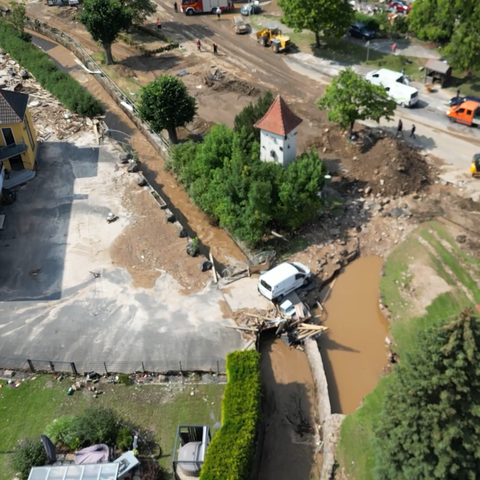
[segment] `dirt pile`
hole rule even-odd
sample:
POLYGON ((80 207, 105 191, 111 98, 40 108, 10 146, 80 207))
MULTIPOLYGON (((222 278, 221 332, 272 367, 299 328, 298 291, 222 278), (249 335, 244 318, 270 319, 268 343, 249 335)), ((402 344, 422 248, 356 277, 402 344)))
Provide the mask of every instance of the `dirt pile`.
POLYGON ((232 92, 253 97, 257 97, 261 94, 261 90, 254 86, 243 80, 237 79, 222 79, 217 81, 216 81, 211 85, 210 90, 217 92, 232 92))
POLYGON ((349 175, 359 181, 365 183, 364 193, 392 197, 396 197, 418 192, 431 183, 433 167, 427 163, 421 154, 402 141, 383 136, 367 151, 364 147, 359 154, 353 157, 349 175))

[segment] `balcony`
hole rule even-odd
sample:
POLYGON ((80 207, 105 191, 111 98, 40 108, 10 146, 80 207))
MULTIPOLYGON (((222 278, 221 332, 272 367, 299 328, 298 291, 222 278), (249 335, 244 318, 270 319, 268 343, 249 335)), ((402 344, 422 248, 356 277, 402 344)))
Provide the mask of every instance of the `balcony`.
POLYGON ((27 150, 27 148, 26 144, 22 142, 22 143, 5 146, 0 147, 0 161, 6 160, 17 155, 19 155, 23 153, 27 150))

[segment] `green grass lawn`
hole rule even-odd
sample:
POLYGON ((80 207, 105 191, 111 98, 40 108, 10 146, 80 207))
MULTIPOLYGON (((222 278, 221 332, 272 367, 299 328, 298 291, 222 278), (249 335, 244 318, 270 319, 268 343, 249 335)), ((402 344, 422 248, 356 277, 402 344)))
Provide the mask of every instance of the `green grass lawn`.
POLYGON ((225 385, 160 385, 130 386, 106 384, 100 388, 106 392, 95 399, 87 390, 76 391, 72 396, 67 396, 66 392, 72 383, 68 378, 57 384, 50 375, 42 375, 33 380, 26 380, 17 388, 8 387, 5 381, 0 382, 4 386, 0 390, 0 416, 2 424, 0 439, 0 480, 12 479, 13 473, 9 465, 10 453, 20 439, 28 437, 39 437, 45 426, 56 418, 68 414, 78 414, 90 405, 97 405, 113 408, 124 418, 144 429, 154 431, 156 441, 163 451, 159 462, 163 467, 170 469, 177 425, 184 424, 208 425, 212 428, 221 418, 221 401, 225 385))
MULTIPOLYGON (((394 320, 390 327, 396 342, 396 351, 402 356, 410 349, 415 348, 416 339, 421 330, 459 313, 463 308, 474 306, 460 285, 465 287, 476 302, 480 304, 480 291, 474 279, 480 277, 480 261, 460 249, 457 243, 444 225, 434 220, 421 225, 399 246, 390 254, 384 265, 384 275, 379 283, 383 301, 388 307, 394 320), (408 266, 419 261, 429 266, 452 287, 451 291, 439 295, 426 310, 423 316, 412 316, 412 306, 403 290, 408 289, 411 279, 408 266), (419 239, 425 240, 434 250, 434 255, 419 239)), ((363 406, 351 415, 347 416, 342 426, 341 435, 338 450, 338 460, 349 476, 357 480, 369 480, 374 478, 372 472, 374 465, 373 430, 385 396, 385 389, 392 375, 382 378, 374 391, 365 398, 363 406)))

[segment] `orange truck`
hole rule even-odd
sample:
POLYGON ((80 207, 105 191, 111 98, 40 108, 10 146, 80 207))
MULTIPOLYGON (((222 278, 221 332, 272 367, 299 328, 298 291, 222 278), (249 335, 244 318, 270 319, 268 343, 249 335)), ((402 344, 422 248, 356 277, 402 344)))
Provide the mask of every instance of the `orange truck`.
POLYGON ((187 15, 192 15, 198 13, 211 13, 215 14, 218 7, 223 12, 227 10, 233 10, 233 0, 182 0, 180 7, 181 11, 187 15))
POLYGON ((451 121, 471 126, 474 124, 480 124, 480 103, 472 100, 468 100, 458 105, 452 107, 447 111, 447 115, 451 121))

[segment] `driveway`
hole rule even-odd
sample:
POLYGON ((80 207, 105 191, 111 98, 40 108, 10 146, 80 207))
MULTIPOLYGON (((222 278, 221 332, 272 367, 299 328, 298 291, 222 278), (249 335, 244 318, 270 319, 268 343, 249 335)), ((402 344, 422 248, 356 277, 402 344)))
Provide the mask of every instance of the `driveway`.
POLYGON ((75 362, 79 371, 103 370, 103 362, 107 362, 109 371, 131 372, 142 368, 142 360, 146 369, 156 371, 178 370, 180 361, 183 369, 216 369, 218 360, 222 366, 227 352, 242 348, 244 343, 240 334, 224 325, 234 325, 232 320, 223 318, 221 307, 224 297, 214 284, 194 294, 183 295, 179 284, 168 274, 162 274, 152 289, 132 288, 132 279, 127 270, 113 264, 110 249, 113 243, 136 218, 122 204, 122 190, 130 188, 138 188, 133 180, 118 164, 118 155, 109 144, 97 147, 92 134, 84 134, 74 143, 52 141, 43 145, 37 178, 17 191, 17 202, 0 210, 6 216, 4 228, 0 232, 0 363, 12 366, 29 358, 44 360, 75 362), (118 221, 108 224, 105 217, 111 210, 120 216, 118 221), (96 279, 92 272, 100 274, 96 279))

